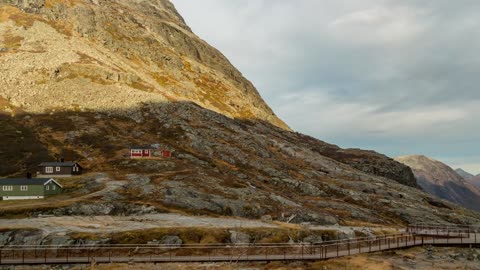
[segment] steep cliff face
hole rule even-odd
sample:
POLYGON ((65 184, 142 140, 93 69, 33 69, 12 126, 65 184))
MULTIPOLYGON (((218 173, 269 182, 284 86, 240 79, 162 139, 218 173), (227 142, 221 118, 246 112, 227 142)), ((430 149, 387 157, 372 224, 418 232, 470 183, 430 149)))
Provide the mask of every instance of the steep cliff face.
POLYGON ((204 107, 231 117, 266 121, 283 128, 288 128, 264 102, 254 87, 221 53, 193 34, 170 2, 165 0, 146 1, 84 0, 1 0, 0 5, 0 80, 0 96, 25 111, 38 113, 55 109, 78 110, 121 110, 147 102, 193 101, 204 107))
POLYGON ((436 160, 423 156, 402 156, 395 159, 403 163, 412 168, 418 181, 418 184, 426 191, 443 199, 463 205, 464 207, 480 211, 480 190, 467 181, 448 166, 436 160))

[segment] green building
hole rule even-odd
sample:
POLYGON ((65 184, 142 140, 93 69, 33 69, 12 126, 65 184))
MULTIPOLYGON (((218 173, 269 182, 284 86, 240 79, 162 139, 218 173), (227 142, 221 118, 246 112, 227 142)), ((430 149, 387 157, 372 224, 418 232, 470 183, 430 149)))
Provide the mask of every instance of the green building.
POLYGON ((48 179, 30 178, 24 178, 20 179, 0 179, 0 197, 4 200, 23 200, 38 199, 42 199, 48 196, 59 194, 62 190, 62 185, 52 178, 48 179))

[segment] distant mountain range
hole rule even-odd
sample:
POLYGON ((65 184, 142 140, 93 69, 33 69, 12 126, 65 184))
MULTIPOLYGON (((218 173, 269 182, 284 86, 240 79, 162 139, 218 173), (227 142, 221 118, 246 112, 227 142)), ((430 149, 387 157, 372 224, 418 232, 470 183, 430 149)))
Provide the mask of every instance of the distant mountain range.
POLYGON ((475 177, 479 180, 475 183, 480 184, 480 179, 466 172, 462 170, 455 171, 452 168, 441 162, 422 155, 415 155, 411 156, 407 156, 397 157, 396 160, 410 167, 413 171, 417 180, 417 183, 427 192, 436 196, 464 206, 464 207, 475 210, 480 211, 480 185, 477 186, 473 184, 475 177), (473 176, 466 181, 465 177, 469 177, 469 175, 473 176), (461 172, 464 176, 460 175, 461 172))
POLYGON ((476 176, 460 168, 459 168, 455 170, 457 173, 470 183, 479 188, 480 190, 480 174, 476 175, 476 176))
POLYGON ((469 180, 475 177, 476 176, 460 168, 459 168, 454 171, 465 179, 468 180, 469 180))
POLYGON ((468 180, 469 182, 480 189, 480 175, 478 175, 468 180))

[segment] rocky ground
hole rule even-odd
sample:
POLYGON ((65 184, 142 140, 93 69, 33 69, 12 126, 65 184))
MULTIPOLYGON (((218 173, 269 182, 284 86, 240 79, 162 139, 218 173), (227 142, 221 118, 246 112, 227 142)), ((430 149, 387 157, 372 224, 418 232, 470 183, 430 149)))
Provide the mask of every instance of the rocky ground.
MULTIPOLYGON (((257 233, 266 233, 270 237, 276 238, 276 242, 312 242, 319 243, 326 240, 353 238, 359 236, 367 236, 399 233, 399 228, 368 227, 324 226, 302 226, 265 220, 254 220, 234 218, 216 218, 204 216, 188 216, 177 214, 138 214, 134 216, 94 216, 82 217, 76 216, 44 217, 20 219, 0 220, 0 245, 60 245, 103 244, 116 242, 120 236, 133 232, 143 235, 135 243, 142 244, 163 239, 178 239, 179 244, 187 242, 191 239, 183 238, 182 231, 187 231, 193 234, 198 234, 199 238, 196 243, 202 243, 202 238, 206 237, 205 233, 218 233, 230 236, 225 238, 218 238, 216 243, 251 243, 257 240, 257 233), (284 238, 285 233, 288 237, 284 238)), ((152 209, 142 209, 144 213, 152 209)))
MULTIPOLYGON (((96 176, 106 183, 120 183, 117 189, 88 198, 89 202, 102 203, 102 208, 90 209, 88 202, 84 207, 75 206, 76 201, 64 201, 51 198, 30 207, 21 207, 25 202, 18 202, 12 207, 9 202, 0 202, 0 215, 7 217, 21 214, 25 216, 52 215, 99 215, 135 212, 124 208, 125 205, 136 205, 154 208, 157 212, 179 212, 191 215, 204 214, 258 219, 269 214, 273 220, 299 224, 324 225, 333 225, 337 224, 351 226, 381 224, 395 226, 426 221, 436 223, 477 223, 480 219, 480 215, 431 196, 418 189, 388 178, 373 175, 368 172, 375 162, 360 170, 349 165, 348 161, 341 162, 323 155, 321 151, 327 144, 304 135, 277 128, 267 123, 232 119, 189 103, 171 104, 148 104, 141 108, 143 120, 140 124, 128 118, 101 113, 56 113, 45 115, 24 114, 13 118, 7 116, 1 117, 10 128, 0 135, 12 143, 0 145, 10 170, 19 164, 27 164, 26 168, 18 167, 25 172, 35 170, 38 163, 45 159, 43 152, 28 152, 18 155, 18 149, 26 148, 30 145, 41 145, 47 155, 79 161, 89 172, 104 172, 85 175, 80 181, 86 186, 96 182, 96 176), (132 160, 127 157, 129 145, 157 144, 172 150, 175 157, 168 159, 132 160), (43 205, 51 199, 55 204, 43 205)), ((77 188, 73 187, 63 195, 79 196, 77 188)), ((352 155, 352 159, 358 159, 358 155, 352 155)))

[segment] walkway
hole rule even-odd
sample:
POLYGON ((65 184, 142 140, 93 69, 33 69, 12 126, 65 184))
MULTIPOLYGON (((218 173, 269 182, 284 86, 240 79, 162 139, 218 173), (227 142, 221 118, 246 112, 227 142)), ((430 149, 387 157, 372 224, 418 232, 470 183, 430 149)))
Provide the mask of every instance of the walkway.
POLYGON ((104 263, 189 262, 229 262, 252 261, 281 261, 304 260, 320 260, 345 256, 425 245, 446 245, 451 246, 480 244, 480 227, 468 226, 450 226, 422 225, 408 227, 406 233, 394 235, 326 242, 315 244, 266 244, 244 245, 185 245, 181 246, 147 245, 138 246, 126 245, 73 247, 39 246, 7 246, 0 248, 0 264, 8 265, 35 264, 60 264, 89 263, 93 262, 104 263))

